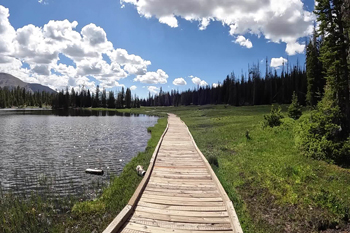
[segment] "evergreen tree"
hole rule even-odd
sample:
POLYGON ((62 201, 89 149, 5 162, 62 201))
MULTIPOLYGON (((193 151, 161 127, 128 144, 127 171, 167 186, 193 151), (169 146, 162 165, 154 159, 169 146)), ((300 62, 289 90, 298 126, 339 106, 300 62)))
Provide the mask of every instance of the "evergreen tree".
POLYGON ((120 108, 124 108, 125 100, 124 102, 125 98, 125 93, 124 88, 123 86, 120 94, 120 108))
POLYGON ((105 88, 103 88, 101 99, 102 107, 105 108, 107 107, 107 96, 105 88))
POLYGON ((115 103, 115 99, 113 91, 111 91, 109 92, 108 103, 108 108, 114 108, 116 107, 115 103))
POLYGON ((319 59, 319 42, 317 39, 317 35, 315 27, 314 28, 314 32, 312 38, 312 39, 307 46, 306 53, 306 57, 307 79, 307 95, 306 97, 308 105, 313 106, 317 104, 320 99, 320 98, 323 93, 323 91, 325 83, 322 72, 322 64, 319 59))
POLYGON ((93 100, 92 107, 95 108, 100 106, 99 91, 100 93, 99 89, 99 85, 97 85, 96 88, 95 94, 93 100))
POLYGON ((126 108, 131 108, 131 91, 128 87, 126 90, 125 100, 126 108))
POLYGON ((288 108, 288 116, 293 119, 295 120, 299 119, 302 114, 301 106, 300 105, 298 101, 298 98, 295 92, 293 92, 292 101, 292 102, 288 108))
POLYGON ((347 24, 344 22, 343 13, 344 1, 338 0, 317 0, 318 4, 315 11, 318 17, 320 24, 320 32, 324 39, 320 53, 320 60, 322 61, 325 71, 327 83, 327 88, 328 94, 334 102, 333 104, 339 106, 340 112, 344 116, 342 120, 343 136, 347 138, 349 131, 350 114, 349 97, 349 68, 347 58, 349 48, 349 44, 347 32, 344 26, 347 24))

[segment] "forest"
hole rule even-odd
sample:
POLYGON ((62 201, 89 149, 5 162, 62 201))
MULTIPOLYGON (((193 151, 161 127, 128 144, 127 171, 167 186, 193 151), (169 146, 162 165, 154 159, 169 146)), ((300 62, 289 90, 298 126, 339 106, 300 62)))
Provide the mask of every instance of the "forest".
POLYGON ((0 108, 9 108, 15 106, 19 107, 32 106, 36 106, 41 108, 43 106, 51 106, 52 102, 52 100, 56 98, 55 94, 51 94, 46 92, 31 92, 27 91, 23 88, 18 87, 16 88, 10 89, 6 87, 2 88, 0 86, 0 108))

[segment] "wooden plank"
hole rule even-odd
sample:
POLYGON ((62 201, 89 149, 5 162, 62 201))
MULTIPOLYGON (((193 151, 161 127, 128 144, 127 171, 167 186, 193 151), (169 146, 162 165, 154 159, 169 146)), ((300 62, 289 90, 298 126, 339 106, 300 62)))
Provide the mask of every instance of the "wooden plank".
POLYGON ((210 174, 206 171, 190 171, 192 170, 186 171, 176 171, 172 170, 174 171, 160 170, 156 169, 152 172, 155 172, 159 174, 174 175, 172 174, 188 175, 186 174, 191 175, 191 174, 195 175, 208 175, 210 174))
MULTIPOLYGON (((181 201, 192 202, 190 201, 201 202, 221 202, 223 201, 221 197, 175 197, 175 196, 171 198, 171 200, 176 201, 176 200, 181 201)), ((144 193, 144 194, 141 196, 145 198, 156 199, 160 199, 169 200, 169 196, 153 195, 144 193)))
MULTIPOLYGON (((189 230, 175 229, 171 229, 171 230, 168 228, 158 227, 140 224, 132 222, 130 222, 126 229, 135 230, 136 230, 149 233, 149 232, 158 233, 167 233, 171 232, 178 233, 201 233, 204 231, 198 230, 189 230)), ((208 233, 216 233, 219 231, 213 231, 212 231, 209 230, 204 232, 208 233)), ((223 230, 218 232, 232 232, 232 230, 230 231, 231 230, 225 231, 223 230)))
POLYGON ((230 223, 230 219, 227 217, 198 217, 178 216, 166 215, 154 213, 150 213, 139 211, 135 211, 133 216, 141 218, 145 218, 150 219, 168 221, 176 222, 189 223, 207 223, 211 224, 220 223, 230 223))
POLYGON ((126 205, 123 209, 117 216, 107 227, 103 232, 104 233, 113 233, 118 232, 119 229, 124 225, 125 221, 129 218, 132 213, 132 206, 130 205, 126 205))
POLYGON ((164 189, 154 188, 147 186, 145 190, 156 192, 164 192, 178 194, 216 194, 220 195, 220 193, 216 190, 209 190, 205 191, 201 190, 186 190, 168 189, 164 189))
POLYGON ((165 175, 163 174, 159 174, 155 171, 152 176, 157 177, 159 177, 169 179, 182 179, 186 180, 190 179, 197 180, 212 180, 212 177, 209 175, 187 175, 175 174, 165 175))
POLYGON ((215 184, 212 180, 190 179, 165 179, 161 177, 153 176, 152 176, 150 180, 150 182, 155 183, 159 182, 160 183, 175 184, 194 185, 198 184, 201 185, 205 185, 209 184, 211 185, 215 185, 215 184))
POLYGON ((161 184, 149 183, 148 186, 154 188, 170 189, 185 190, 199 190, 203 191, 212 190, 216 190, 216 188, 213 184, 213 186, 201 186, 203 185, 197 186, 188 185, 190 186, 180 185, 161 184))
POLYGON ((210 231, 208 230, 215 231, 225 231, 232 230, 231 225, 229 224, 214 224, 200 223, 202 224, 196 223, 197 224, 189 223, 182 223, 166 221, 158 220, 150 220, 150 219, 134 217, 130 219, 130 222, 148 226, 153 226, 157 227, 173 229, 190 230, 199 230, 210 231))
POLYGON ((146 189, 145 191, 144 189, 144 194, 155 195, 164 196, 168 196, 168 198, 175 197, 192 197, 207 198, 211 197, 212 198, 217 197, 221 197, 219 194, 215 193, 189 193, 191 194, 175 193, 167 192, 163 190, 162 192, 152 191, 148 189, 146 189))
POLYGON ((222 211, 226 211, 226 209, 224 205, 218 206, 183 206, 167 205, 151 203, 144 202, 140 201, 138 204, 138 206, 148 207, 158 209, 178 210, 187 211, 192 211, 211 212, 222 211))
POLYGON ((193 217, 208 217, 206 218, 213 217, 228 217, 228 215, 227 211, 217 212, 209 212, 195 211, 179 210, 159 209, 152 208, 148 207, 141 206, 137 206, 136 211, 144 212, 154 214, 159 214, 173 216, 193 217))
POLYGON ((167 200, 163 199, 157 199, 145 198, 141 197, 140 201, 149 203, 162 204, 167 205, 186 206, 222 206, 225 204, 222 202, 201 202, 203 201, 196 202, 194 201, 190 202, 186 202, 168 199, 167 200))
POLYGON ((160 171, 158 170, 169 171, 197 171, 208 171, 205 168, 205 166, 200 168, 185 168, 179 167, 175 168, 169 167, 157 166, 155 165, 154 171, 160 171))

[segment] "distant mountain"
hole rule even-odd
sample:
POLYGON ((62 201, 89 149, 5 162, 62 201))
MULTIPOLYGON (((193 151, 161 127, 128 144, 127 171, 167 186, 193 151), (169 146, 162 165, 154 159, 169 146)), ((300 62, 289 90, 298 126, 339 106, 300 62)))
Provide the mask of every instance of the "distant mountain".
POLYGON ((17 88, 19 86, 20 88, 24 88, 28 91, 33 92, 40 92, 44 91, 50 93, 55 93, 57 92, 48 87, 40 84, 32 83, 28 83, 24 82, 17 78, 9 74, 5 73, 0 73, 0 87, 7 87, 11 89, 13 88, 17 88))

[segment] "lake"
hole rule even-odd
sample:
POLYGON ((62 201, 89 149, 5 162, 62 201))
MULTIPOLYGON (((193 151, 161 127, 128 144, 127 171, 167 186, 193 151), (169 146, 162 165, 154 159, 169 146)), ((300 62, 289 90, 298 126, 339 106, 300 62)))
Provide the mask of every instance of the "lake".
POLYGON ((3 191, 17 193, 47 192, 51 195, 59 196, 76 195, 84 195, 88 198, 94 198, 103 185, 107 185, 112 175, 119 175, 125 165, 139 152, 144 150, 150 137, 147 128, 156 124, 158 118, 153 116, 122 114, 115 112, 79 110, 62 111, 40 110, 0 110, 0 186, 3 191), (101 168, 105 172, 103 176, 98 176, 84 173, 86 168, 101 168))

